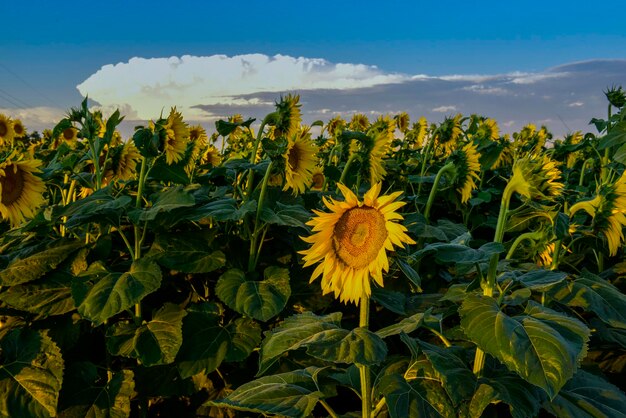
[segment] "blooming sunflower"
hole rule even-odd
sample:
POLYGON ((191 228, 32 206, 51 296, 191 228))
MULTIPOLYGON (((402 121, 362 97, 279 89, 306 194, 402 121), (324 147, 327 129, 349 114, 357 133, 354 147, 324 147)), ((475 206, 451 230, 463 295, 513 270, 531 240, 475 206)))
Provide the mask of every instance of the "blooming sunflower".
POLYGON ((215 146, 211 145, 209 145, 206 149, 202 157, 201 163, 204 164, 210 164, 214 167, 219 165, 221 161, 221 158, 219 152, 215 146))
POLYGON ((312 142, 308 127, 304 127, 289 139, 287 150, 283 156, 286 162, 285 173, 285 184, 283 190, 292 189, 294 194, 303 193, 310 184, 317 160, 316 155, 318 151, 316 145, 312 142))
POLYGON ((9 145, 13 143, 13 140, 15 135, 13 121, 8 117, 3 114, 0 114, 0 146, 7 144, 9 145))
POLYGON ((132 141, 127 141, 123 146, 119 146, 121 149, 118 157, 114 159, 115 166, 114 175, 118 180, 130 180, 135 177, 137 164, 141 157, 141 155, 132 141))
POLYGON ((626 224, 626 172, 617 181, 612 184, 605 184, 600 186, 597 194, 593 199, 585 201, 578 202, 570 208, 570 217, 581 209, 588 213, 593 219, 593 227, 596 233, 603 233, 607 240, 610 254, 612 256, 616 255, 619 245, 624 241, 623 228, 626 224))
POLYGON ((21 138, 25 136, 26 134, 26 129, 20 119, 14 119, 13 122, 13 126, 15 137, 16 138, 21 138))
POLYGON ((384 158, 389 150, 393 136, 392 132, 390 136, 389 130, 383 129, 382 130, 370 132, 369 135, 372 141, 364 143, 367 156, 364 163, 364 168, 368 169, 369 172, 370 184, 374 184, 380 182, 387 173, 384 164, 384 158))
POLYGON ((363 132, 367 130, 370 125, 369 121, 366 115, 358 113, 353 115, 349 124, 349 129, 353 131, 359 131, 363 132))
MULTIPOLYGON (((564 141, 564 145, 574 145, 578 144, 583 140, 583 136, 581 131, 576 131, 565 136, 564 141)), ((567 153, 566 166, 568 168, 573 168, 580 154, 581 153, 578 151, 567 153)))
POLYGON ((422 116, 419 120, 412 125, 412 129, 405 135, 405 141, 409 143, 409 148, 414 149, 421 148, 428 132, 428 123, 426 118, 422 116))
POLYGON ((410 118, 407 112, 401 112, 401 113, 395 116, 394 117, 398 130, 404 134, 406 134, 409 129, 410 118))
POLYGON ((462 115, 458 113, 455 117, 446 117, 437 129, 435 135, 435 140, 444 155, 449 155, 457 146, 457 144, 463 133, 461 126, 462 115))
POLYGON ((62 131, 58 139, 55 143, 55 147, 59 145, 63 142, 66 142, 70 147, 74 148, 78 140, 78 129, 72 127, 68 127, 62 131))
POLYGON ((557 167, 557 163, 544 155, 536 156, 530 155, 514 161, 513 170, 513 174, 506 187, 505 193, 511 193, 516 192, 528 199, 554 197, 560 195, 565 186, 560 181, 561 172, 557 167))
POLYGON ((25 160, 19 158, 13 159, 12 155, 0 164, 0 213, 3 219, 10 221, 12 227, 18 226, 25 218, 29 218, 34 216, 37 208, 42 205, 45 201, 43 194, 46 189, 45 184, 42 179, 35 175, 39 171, 38 167, 42 165, 41 161, 33 159, 25 160))
POLYGON ((501 149, 496 160, 493 164, 491 168, 495 170, 501 167, 511 165, 513 162, 513 148, 508 136, 505 135, 505 137, 498 139, 498 147, 501 149))
POLYGON ((311 190, 318 191, 322 191, 324 184, 325 180, 325 176, 322 167, 317 167, 313 170, 312 175, 312 179, 311 190))
POLYGON ((314 211, 317 216, 308 222, 315 233, 307 237, 301 237, 304 241, 312 245, 309 249, 299 252, 304 255, 305 267, 321 262, 315 269, 311 277, 310 283, 320 276, 323 294, 332 293, 343 302, 352 302, 358 305, 360 300, 371 295, 370 279, 374 280, 378 285, 383 286, 383 273, 389 270, 387 251, 392 251, 396 245, 404 249, 404 244, 412 244, 416 243, 406 234, 406 227, 396 222, 404 218, 396 211, 406 203, 395 201, 402 192, 396 192, 389 195, 379 196, 381 189, 381 183, 374 184, 365 194, 362 203, 351 190, 339 183, 338 186, 345 199, 342 203, 331 198, 323 201, 331 213, 314 211))
POLYGON ((473 190, 477 188, 475 180, 480 180, 479 174, 481 169, 479 161, 480 155, 477 150, 477 144, 469 143, 462 148, 458 150, 453 154, 452 159, 455 163, 456 175, 456 179, 457 190, 461 195, 461 199, 462 203, 466 203, 470 198, 473 190))
POLYGON ((301 120, 302 121, 299 100, 299 95, 293 95, 289 94, 278 102, 276 104, 277 111, 276 112, 277 116, 274 125, 274 137, 279 138, 283 137, 290 138, 296 134, 300 126, 301 120))
POLYGON ((494 141, 499 138, 499 128, 496 121, 493 119, 488 118, 481 122, 477 130, 476 137, 488 139, 494 141))
POLYGON ((176 111, 176 107, 172 107, 171 110, 164 127, 166 132, 165 148, 166 162, 169 166, 170 165, 179 161, 182 159, 185 153, 190 134, 189 129, 183 121, 182 113, 176 111))

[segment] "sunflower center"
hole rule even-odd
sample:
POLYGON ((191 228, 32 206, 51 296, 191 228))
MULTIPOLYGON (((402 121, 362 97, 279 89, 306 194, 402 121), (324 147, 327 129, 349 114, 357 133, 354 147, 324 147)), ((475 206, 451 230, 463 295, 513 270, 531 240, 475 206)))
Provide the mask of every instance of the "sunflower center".
MULTIPOLYGON (((24 132, 23 126, 16 124, 15 126, 14 124, 14 129, 15 133, 19 136, 21 136, 24 132)), ((1 131, 1 128, 0 130, 1 131)), ((1 135, 1 132, 0 133, 1 135)))
POLYGON ((300 159, 300 149, 296 146, 295 145, 290 149, 288 157, 288 163, 292 169, 293 171, 297 170, 299 165, 300 159))
POLYGON ((24 189, 24 181, 23 172, 19 169, 15 173, 13 164, 5 168, 5 177, 0 179, 0 183, 2 187, 1 199, 1 203, 7 206, 15 202, 21 196, 24 189))
POLYGON ((313 188, 317 188, 319 189, 323 187, 324 181, 324 175, 321 173, 315 173, 312 178, 312 186, 313 188))
POLYGON ((358 269, 367 267, 372 261, 376 260, 380 250, 383 246, 388 234, 385 224, 385 220, 383 215, 378 210, 371 207, 364 206, 351 209, 345 212, 340 218, 335 226, 333 237, 333 244, 337 257, 348 266, 358 269))
POLYGON ((7 126, 4 122, 0 121, 0 137, 2 137, 6 135, 8 131, 8 127, 7 126))
POLYGON ((65 140, 70 140, 74 137, 74 133, 72 128, 68 128, 63 131, 63 136, 65 140))

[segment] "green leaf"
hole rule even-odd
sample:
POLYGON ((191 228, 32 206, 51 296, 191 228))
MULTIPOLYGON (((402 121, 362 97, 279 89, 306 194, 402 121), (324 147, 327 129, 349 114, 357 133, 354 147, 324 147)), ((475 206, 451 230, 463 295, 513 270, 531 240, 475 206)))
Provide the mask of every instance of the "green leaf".
POLYGON ((154 180, 165 182, 170 182, 175 184, 186 185, 190 183, 190 179, 185 170, 185 160, 172 164, 167 164, 164 158, 158 158, 150 171, 149 177, 154 180))
POLYGON ((55 271, 36 281, 25 284, 13 286, 6 291, 0 294, 0 300, 10 306, 16 309, 31 313, 36 315, 36 319, 46 318, 45 317, 64 314, 75 309, 74 301, 71 294, 71 284, 74 277, 67 273, 59 271, 55 271))
POLYGON ((284 205, 277 201, 274 210, 266 207, 261 210, 261 219, 266 223, 286 226, 297 227, 307 229, 305 223, 309 221, 311 217, 311 213, 299 205, 284 205))
POLYGON ((132 138, 135 145, 139 151, 142 156, 146 158, 153 158, 159 156, 159 150, 161 142, 158 130, 154 131, 148 128, 141 128, 136 130, 132 138))
POLYGON ((626 395, 617 387, 600 377, 580 369, 574 376, 563 388, 552 401, 544 403, 544 408, 549 412, 559 417, 568 418, 604 417, 619 418, 626 417, 626 395))
POLYGON ((64 363, 60 350, 48 336, 46 332, 23 329, 15 329, 8 332, 0 341, 0 347, 2 355, 0 362, 0 416, 9 417, 20 417, 39 418, 56 416, 59 393, 62 384, 64 363))
POLYGON ((289 270, 282 268, 271 266, 264 270, 264 280, 260 281, 247 280, 244 272, 237 269, 231 269, 221 275, 217 283, 215 291, 218 297, 232 309, 239 313, 264 322, 279 314, 284 308, 291 293, 289 282, 289 270))
POLYGON ((287 318, 276 327, 265 333, 265 338, 261 344, 258 375, 265 373, 272 364, 276 362, 283 353, 300 348, 303 341, 319 333, 329 330, 339 329, 342 314, 338 312, 323 316, 318 316, 310 312, 306 312, 301 314, 292 316, 287 318))
POLYGON ((217 120, 215 123, 217 132, 222 136, 227 136, 231 134, 237 127, 249 127, 255 120, 254 118, 250 118, 245 121, 239 122, 232 122, 221 120, 217 120))
POLYGON ((400 292, 393 291, 383 288, 378 287, 374 287, 372 290, 372 294, 371 296, 372 300, 381 305, 392 312, 401 315, 407 315, 406 308, 407 299, 404 293, 400 292))
POLYGON ((417 271, 409 264, 403 260, 397 257, 396 262, 400 269, 404 274, 411 282, 416 287, 418 292, 422 292, 421 285, 421 279, 417 271))
POLYGON ((256 211, 257 204, 255 200, 249 200, 240 207, 237 206, 237 200, 230 198, 221 198, 223 199, 216 200, 205 205, 200 209, 205 217, 210 217, 218 221, 237 221, 243 219, 248 214, 256 211))
POLYGON ((71 365, 65 375, 65 381, 61 396, 62 408, 58 418, 129 418, 131 411, 131 399, 134 395, 134 379, 133 372, 129 370, 112 372, 109 380, 105 372, 99 371, 95 364, 85 362, 79 362, 71 365))
POLYGON ((161 283, 161 271, 158 265, 153 261, 145 259, 140 259, 132 263, 130 270, 125 273, 113 273, 105 270, 95 274, 90 270, 84 274, 88 279, 92 279, 94 283, 75 281, 72 285, 72 294, 80 314, 98 325, 106 320, 141 301, 147 295, 158 289, 161 283))
POLYGON ((325 330, 315 334, 300 342, 299 347, 307 347, 307 354, 320 359, 336 363, 340 363, 357 364, 370 366, 379 364, 386 358, 387 352, 387 346, 380 337, 364 328, 356 328, 350 331, 343 329, 333 329, 325 330))
POLYGON ((618 289, 605 280, 585 270, 579 278, 573 281, 564 283, 550 292, 550 296, 559 302, 570 306, 579 307, 594 313, 604 322, 613 327, 626 329, 626 296, 618 289))
POLYGON ((511 317, 502 312, 494 298, 469 294, 459 310, 461 317, 461 326, 470 339, 481 349, 504 363, 508 369, 515 372, 529 382, 543 389, 552 399, 560 389, 573 375, 579 363, 586 353, 586 345, 589 338, 589 329, 579 321, 530 301, 523 315, 511 317))
POLYGON ((225 358, 230 344, 230 335, 227 329, 219 325, 220 317, 219 310, 215 305, 208 303, 197 304, 187 308, 187 315, 184 319, 182 328, 183 342, 176 358, 181 377, 186 378, 202 372, 209 373, 215 370, 225 358))
POLYGON ((173 363, 182 343, 182 319, 187 313, 177 305, 168 302, 154 314, 151 321, 138 327, 128 321, 115 323, 107 332, 107 347, 110 354, 139 359, 143 365, 148 366, 173 363))
POLYGON ((64 224, 68 228, 74 228, 78 226, 90 223, 95 223, 103 225, 112 225, 119 226, 121 217, 127 208, 131 207, 132 197, 123 195, 118 197, 111 196, 111 188, 106 188, 95 192, 91 195, 62 207, 54 207, 53 214, 53 218, 58 219, 63 216, 68 217, 64 224))
POLYGON ((437 381, 418 379, 407 381, 399 374, 390 374, 382 377, 378 386, 378 388, 385 397, 390 417, 395 418, 418 417, 423 418, 436 418, 457 416, 454 408, 440 384, 437 381))
POLYGON ((512 275, 512 273, 503 275, 502 278, 506 278, 511 275, 513 280, 518 283, 529 289, 541 292, 546 291, 555 285, 561 282, 567 278, 567 274, 562 272, 542 269, 538 269, 523 274, 519 276, 512 275))
POLYGON ((440 379, 444 388, 454 405, 458 405, 465 399, 470 397, 473 393, 476 386, 476 377, 463 360, 464 350, 453 347, 443 348, 418 340, 420 346, 422 351, 430 362, 436 374, 440 379))
POLYGON ((448 243, 435 243, 426 245, 424 249, 418 251, 412 254, 412 257, 421 258, 434 252, 436 261, 446 264, 450 263, 459 264, 471 264, 488 261, 493 254, 498 254, 505 251, 504 246, 499 243, 491 242, 484 245, 478 249, 474 249, 464 245, 448 243))
POLYGON ((190 234, 178 235, 168 234, 158 236, 149 253, 159 264, 169 269, 185 273, 208 273, 225 266, 226 256, 221 250, 211 251, 209 246, 211 237, 190 234))
POLYGON ((487 378, 482 376, 479 380, 478 386, 469 404, 468 412, 468 416, 472 418, 479 418, 483 416, 483 412, 490 403, 497 404, 501 402, 506 403, 509 407, 510 412, 513 418, 532 418, 537 417, 542 400, 545 396, 534 386, 514 374, 505 373, 487 378))
POLYGON ((377 335, 382 338, 386 338, 386 337, 399 334, 402 332, 408 334, 412 332, 416 329, 422 326, 424 321, 424 315, 431 313, 428 311, 425 313, 419 313, 415 314, 410 317, 402 319, 401 321, 388 326, 377 331, 376 332, 377 335))
POLYGON ((54 269, 75 251, 85 245, 81 242, 77 241, 58 240, 52 242, 47 248, 39 252, 20 259, 15 259, 5 268, 0 273, 0 286, 11 286, 31 282, 41 277, 46 273, 54 269))
POLYGON ((332 388, 320 388, 316 375, 321 369, 314 367, 310 367, 306 369, 292 371, 271 376, 265 376, 247 383, 237 388, 224 399, 209 401, 205 404, 213 406, 233 408, 237 410, 291 417, 305 417, 310 416, 315 406, 319 400, 332 395, 332 388))
POLYGON ((129 217, 134 223, 138 223, 148 221, 153 221, 161 213, 166 213, 178 208, 194 206, 195 202, 195 197, 187 190, 185 190, 179 186, 158 193, 155 201, 153 205, 146 209, 140 209, 134 210, 129 213, 129 217))
POLYGON ((224 361, 231 362, 237 362, 246 359, 261 342, 261 328, 257 322, 249 318, 238 318, 229 324, 226 328, 230 339, 229 348, 224 361))

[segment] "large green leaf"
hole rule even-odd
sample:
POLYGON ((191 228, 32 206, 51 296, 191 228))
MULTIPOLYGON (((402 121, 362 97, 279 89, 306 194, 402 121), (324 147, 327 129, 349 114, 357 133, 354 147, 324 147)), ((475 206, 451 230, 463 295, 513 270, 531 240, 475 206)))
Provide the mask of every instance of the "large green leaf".
POLYGON ((494 298, 474 295, 468 295, 460 309, 461 325, 466 334, 481 349, 504 363, 507 367, 529 382, 545 390, 552 399, 564 384, 572 377, 586 351, 586 345, 589 338, 589 329, 579 321, 530 301, 524 314, 511 317, 502 312, 494 298))
POLYGON ((250 200, 238 207, 236 200, 231 198, 221 198, 221 199, 213 201, 201 207, 199 211, 206 217, 210 217, 218 221, 237 221, 243 219, 248 214, 256 211, 257 204, 256 200, 250 200))
POLYGON ((63 216, 67 218, 64 225, 68 228, 72 228, 89 223, 107 224, 119 226, 121 217, 124 213, 132 205, 132 197, 123 195, 118 197, 112 196, 109 187, 95 192, 91 195, 65 206, 54 208, 53 217, 58 218, 63 216))
POLYGON ((169 235, 159 236, 151 248, 149 255, 154 257, 158 263, 167 268, 184 273, 208 273, 225 266, 225 256, 223 252, 218 250, 212 251, 209 247, 210 241, 206 237, 190 234, 186 234, 183 236, 169 235))
POLYGON ((72 294, 80 314, 98 325, 106 320, 141 301, 146 296, 159 288, 161 281, 161 271, 158 265, 153 261, 145 259, 140 259, 132 263, 129 271, 125 273, 114 273, 101 269, 97 274, 91 274, 93 270, 88 270, 84 276, 91 281, 75 281, 72 285, 72 294))
POLYGON ((490 242, 476 249, 464 245, 453 243, 435 243, 426 245, 423 249, 412 254, 412 257, 419 259, 433 253, 435 258, 439 263, 471 264, 488 261, 492 255, 506 251, 504 247, 501 243, 490 242))
POLYGON ((64 365, 60 350, 48 336, 45 332, 23 329, 16 329, 7 333, 0 341, 1 356, 0 363, 0 417, 24 417, 35 418, 56 416, 59 393, 62 383, 64 365))
POLYGON ((384 395, 389 413, 390 418, 400 418, 413 417, 430 418, 451 417, 456 416, 455 410, 446 393, 439 383, 435 381, 427 379, 416 379, 408 381, 399 374, 390 374, 382 377, 378 386, 379 391, 384 395))
POLYGON ((583 370, 579 370, 575 375, 563 388, 553 400, 544 404, 545 409, 558 417, 567 418, 595 418, 599 417, 622 418, 626 417, 626 395, 618 388, 600 377, 587 372, 583 370))
POLYGON ((219 324, 220 318, 219 309, 214 304, 205 303, 194 305, 187 308, 187 315, 184 319, 182 328, 183 336, 183 342, 176 359, 181 376, 186 378, 201 372, 210 373, 218 367, 225 358, 229 347, 230 337, 228 330, 219 324))
POLYGON ((247 358, 261 341, 261 328, 257 322, 249 318, 237 318, 226 327, 229 337, 230 342, 228 351, 224 360, 228 362, 232 362, 241 361, 247 358))
POLYGON ((195 198, 190 192, 190 191, 178 186, 158 193, 153 205, 149 208, 133 210, 129 214, 129 218, 135 223, 137 223, 154 220, 159 214, 169 212, 175 209, 192 206, 195 204, 195 198))
POLYGON ((276 201, 276 206, 273 210, 265 206, 261 212, 261 218, 265 223, 296 227, 307 229, 306 222, 310 220, 311 214, 300 205, 286 205, 276 201))
POLYGON ((376 333, 379 337, 384 338, 390 336, 399 334, 402 332, 408 334, 420 327, 421 327, 424 321, 424 317, 425 313, 418 313, 406 318, 405 318, 398 322, 376 331, 376 333))
POLYGON ((325 397, 334 395, 334 387, 319 384, 317 375, 321 369, 313 367, 301 370, 297 370, 270 376, 265 376, 247 383, 237 388, 224 399, 206 402, 208 406, 227 407, 243 411, 292 417, 305 417, 310 416, 317 402, 325 397))
POLYGON ((186 162, 182 160, 176 163, 169 164, 162 158, 156 160, 156 164, 151 168, 149 177, 155 180, 166 182, 170 182, 183 185, 189 184, 190 180, 185 170, 185 166, 186 162))
POLYGON ((370 365, 380 364, 385 358, 387 354, 387 346, 380 337, 364 328, 356 328, 352 330, 338 329, 333 329, 322 331, 311 336, 300 342, 299 347, 306 347, 308 355, 327 361, 338 363, 358 364, 372 366, 370 365))
POLYGON ((187 313, 177 305, 168 303, 156 312, 150 321, 138 327, 131 322, 118 322, 107 331, 107 348, 112 354, 139 359, 143 365, 148 366, 173 363, 182 343, 182 320, 187 313))
POLYGON ((129 418, 131 411, 131 399, 134 394, 134 385, 133 372, 129 370, 112 372, 109 380, 106 372, 99 370, 94 364, 87 362, 79 362, 71 365, 65 374, 65 383, 61 394, 60 411, 59 418, 129 418))
POLYGON ((463 399, 468 398, 474 391, 476 384, 476 377, 463 360, 464 350, 459 350, 454 347, 444 348, 421 341, 418 341, 423 353, 431 363, 436 374, 442 382, 442 384, 452 402, 456 405, 460 404, 463 399))
POLYGON ((34 314, 38 318, 43 318, 54 315, 61 315, 71 311, 75 308, 71 293, 71 283, 74 278, 68 273, 60 271, 55 271, 36 281, 11 287, 6 291, 0 294, 0 300, 13 308, 34 314))
POLYGON ((567 277, 566 273, 555 271, 542 269, 538 269, 518 275, 512 272, 503 275, 502 278, 509 278, 532 290, 539 291, 545 291, 555 285, 564 281, 567 277))
POLYGON ((300 348, 303 341, 319 333, 329 330, 339 329, 342 314, 338 312, 323 316, 318 316, 310 312, 305 313, 288 317, 276 327, 265 333, 265 338, 261 344, 259 366, 259 375, 265 373, 270 366, 284 353, 288 351, 300 348))
POLYGON ((479 418, 483 416, 483 412, 489 404, 497 404, 501 402, 506 403, 513 418, 533 418, 537 417, 541 403, 545 395, 537 388, 516 375, 509 372, 488 377, 483 377, 479 379, 477 388, 468 406, 466 414, 461 414, 473 418, 479 418))
POLYGON ((4 269, 0 273, 0 286, 11 286, 31 282, 41 277, 46 273, 54 269, 75 251, 84 246, 83 242, 77 241, 57 240, 48 245, 44 250, 20 259, 15 259, 4 269))
POLYGON ((571 282, 566 282, 550 291, 550 296, 561 303, 571 306, 579 307, 594 313, 604 322, 613 327, 626 329, 626 296, 618 289, 603 279, 589 272, 583 272, 582 276, 571 282))
POLYGON ((264 270, 264 281, 247 280, 244 272, 238 269, 231 269, 221 275, 217 283, 215 291, 218 297, 232 309, 242 314, 264 322, 279 314, 284 308, 291 293, 289 282, 289 270, 271 265, 264 270))

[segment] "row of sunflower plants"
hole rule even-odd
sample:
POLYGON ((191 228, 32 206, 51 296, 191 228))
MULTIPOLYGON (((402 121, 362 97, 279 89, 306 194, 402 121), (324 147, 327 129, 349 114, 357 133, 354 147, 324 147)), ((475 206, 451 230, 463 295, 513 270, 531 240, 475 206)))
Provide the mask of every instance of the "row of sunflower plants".
POLYGON ((0 316, 0 417, 223 417, 273 415, 295 417, 319 416, 406 417, 625 417, 626 396, 622 379, 626 362, 626 308, 623 228, 626 224, 626 94, 616 87, 607 90, 608 115, 591 121, 597 134, 576 132, 554 139, 546 127, 527 126, 510 136, 501 134, 495 120, 476 115, 455 115, 433 124, 422 117, 412 124, 407 113, 370 120, 362 113, 303 126, 298 95, 281 96, 274 111, 258 122, 238 115, 217 122, 210 138, 201 126, 188 126, 178 109, 136 128, 133 137, 124 140, 116 129, 124 117, 117 112, 107 116, 88 107, 86 100, 50 130, 29 134, 21 121, 0 114, 0 316))

